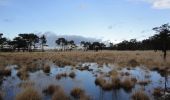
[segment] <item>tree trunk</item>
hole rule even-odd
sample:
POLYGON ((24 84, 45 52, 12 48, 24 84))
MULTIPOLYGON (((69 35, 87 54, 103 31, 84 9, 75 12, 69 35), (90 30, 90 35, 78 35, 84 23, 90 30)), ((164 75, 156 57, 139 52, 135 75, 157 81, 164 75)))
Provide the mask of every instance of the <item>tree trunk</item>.
POLYGON ((167 56, 166 50, 164 50, 164 60, 166 60, 166 54, 167 56))

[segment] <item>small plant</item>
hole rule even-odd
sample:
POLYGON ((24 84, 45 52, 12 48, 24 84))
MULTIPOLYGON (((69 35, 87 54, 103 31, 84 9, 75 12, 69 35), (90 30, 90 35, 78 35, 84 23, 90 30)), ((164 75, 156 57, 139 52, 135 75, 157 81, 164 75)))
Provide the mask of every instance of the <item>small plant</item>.
POLYGON ((75 72, 71 72, 69 75, 69 77, 74 78, 75 78, 76 75, 75 72))
POLYGON ((39 93, 33 88, 29 87, 30 88, 27 88, 23 91, 20 93, 16 95, 16 100, 41 100, 41 97, 39 93))
POLYGON ((147 95, 142 91, 138 91, 132 94, 132 100, 150 100, 148 96, 149 95, 147 95))
POLYGON ((71 97, 72 96, 75 98, 80 98, 82 94, 83 96, 84 94, 84 90, 80 88, 77 87, 72 89, 70 95, 71 93, 71 97))

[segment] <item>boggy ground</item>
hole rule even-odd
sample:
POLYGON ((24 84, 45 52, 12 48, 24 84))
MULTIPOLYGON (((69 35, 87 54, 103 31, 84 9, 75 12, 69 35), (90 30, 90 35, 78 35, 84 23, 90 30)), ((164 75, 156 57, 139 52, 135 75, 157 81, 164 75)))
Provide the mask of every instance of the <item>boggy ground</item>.
MULTIPOLYGON (((112 98, 125 100, 125 98, 120 97, 126 97, 126 100, 133 99, 134 100, 147 100, 159 97, 163 97, 164 91, 168 92, 170 90, 165 90, 164 83, 168 82, 169 78, 170 68, 169 69, 170 63, 169 51, 168 53, 166 61, 164 61, 161 52, 145 51, 102 51, 96 52, 90 51, 86 52, 78 51, 73 51, 69 52, 30 52, 8 53, 0 53, 0 73, 1 81, 0 99, 14 99, 19 100, 28 99, 29 96, 33 100, 49 99, 56 100, 64 100, 75 99, 86 100, 103 98, 104 99, 110 99, 112 98), (110 92, 103 92, 105 91, 112 91, 110 92), (68 84, 65 83, 70 83, 70 87, 68 84), (84 85, 83 89, 81 85, 84 85), (19 89, 19 93, 14 91, 18 91, 19 89), (60 98, 61 94, 63 98, 60 98), (97 96, 100 95, 100 97, 97 96)), ((170 83, 166 85, 169 87, 170 83)))

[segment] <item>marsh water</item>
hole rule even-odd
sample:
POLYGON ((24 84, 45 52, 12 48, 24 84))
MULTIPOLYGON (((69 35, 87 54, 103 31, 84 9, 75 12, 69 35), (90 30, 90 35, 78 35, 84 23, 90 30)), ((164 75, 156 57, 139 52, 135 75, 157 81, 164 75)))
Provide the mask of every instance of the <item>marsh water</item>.
MULTIPOLYGON (((51 62, 49 62, 50 68, 51 68, 50 73, 46 73, 41 69, 30 72, 29 71, 29 76, 27 80, 21 80, 17 75, 18 70, 17 65, 14 65, 6 66, 12 70, 12 71, 10 76, 4 76, 2 80, 0 89, 3 91, 5 100, 11 100, 15 99, 16 94, 20 93, 23 89, 22 85, 25 83, 29 83, 29 84, 34 86, 36 90, 38 90, 41 94, 44 100, 50 100, 51 96, 44 94, 42 91, 50 85, 52 84, 61 86, 63 88, 67 95, 70 95, 70 91, 75 87, 80 87, 86 91, 84 92, 94 100, 131 100, 131 96, 133 92, 143 89, 149 96, 150 98, 154 100, 153 91, 153 89, 158 87, 163 88, 165 88, 165 77, 161 76, 157 71, 152 71, 143 66, 132 68, 131 69, 125 68, 120 68, 110 64, 99 65, 95 63, 85 63, 77 65, 78 67, 82 67, 89 66, 89 70, 79 70, 79 69, 75 67, 69 66, 60 67, 51 62), (151 81, 149 84, 142 86, 139 84, 135 84, 134 88, 130 91, 127 91, 122 88, 118 89, 113 89, 108 91, 104 90, 99 86, 96 85, 95 82, 96 77, 100 75, 104 75, 110 71, 112 70, 115 69, 119 72, 128 72, 130 77, 134 77, 138 80, 145 80, 147 79, 151 81), (76 75, 75 78, 65 77, 60 79, 60 80, 56 79, 56 75, 60 73, 69 73, 74 71, 76 75)), ((166 79, 166 83, 167 87, 170 87, 170 79, 168 76, 166 79)), ((122 77, 124 78, 128 77, 126 75, 122 77)), ((74 99, 73 96, 72 99, 74 99)))

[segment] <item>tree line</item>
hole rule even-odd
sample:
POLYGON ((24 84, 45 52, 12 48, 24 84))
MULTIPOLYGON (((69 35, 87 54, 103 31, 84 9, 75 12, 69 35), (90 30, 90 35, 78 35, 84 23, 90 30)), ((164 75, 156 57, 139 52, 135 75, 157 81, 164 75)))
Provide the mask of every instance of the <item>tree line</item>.
MULTIPOLYGON (((153 29, 156 33, 156 34, 148 38, 141 41, 137 41, 136 39, 132 39, 128 41, 126 40, 123 41, 117 44, 110 43, 107 47, 104 43, 100 42, 95 42, 81 41, 80 44, 84 49, 83 49, 84 51, 91 50, 96 50, 94 51, 103 50, 153 50, 155 51, 160 50, 164 52, 164 58, 166 58, 166 54, 167 50, 170 50, 170 26, 167 22, 167 24, 164 24, 158 27, 153 28, 153 29)), ((33 33, 28 33, 20 34, 12 40, 8 39, 5 37, 3 37, 3 33, 0 33, 0 51, 29 51, 29 52, 37 50, 37 46, 41 47, 41 51, 44 51, 44 46, 46 46, 47 40, 45 36, 45 35, 40 36, 40 37, 33 33)), ((64 38, 57 38, 55 42, 57 46, 59 46, 61 47, 61 51, 73 50, 73 49, 78 47, 77 44, 75 44, 73 40, 69 41, 64 38)))

